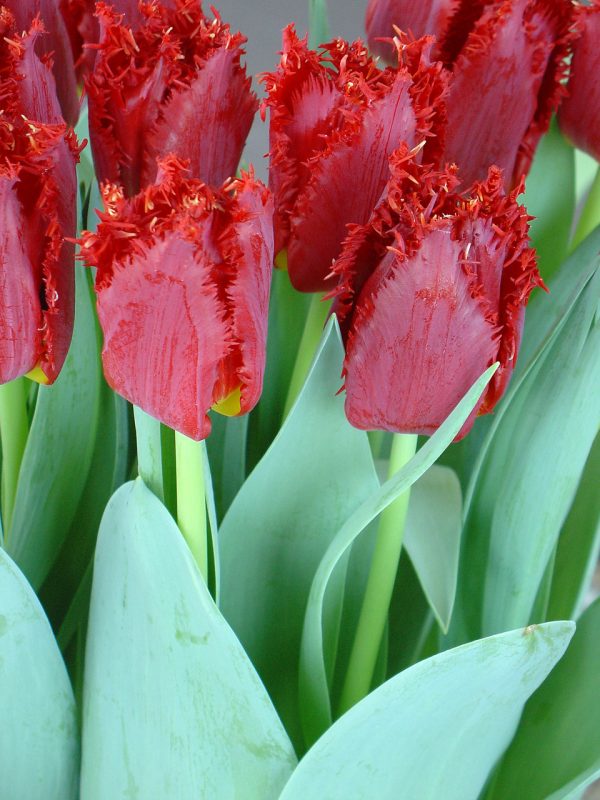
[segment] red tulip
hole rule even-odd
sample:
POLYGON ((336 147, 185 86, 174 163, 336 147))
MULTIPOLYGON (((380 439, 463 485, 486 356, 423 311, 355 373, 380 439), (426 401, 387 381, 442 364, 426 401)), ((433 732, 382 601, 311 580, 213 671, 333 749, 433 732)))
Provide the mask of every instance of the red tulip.
POLYGON ((97 9, 100 25, 100 42, 93 74, 88 79, 90 136, 98 179, 122 184, 130 197, 155 180, 156 159, 172 152, 189 161, 192 176, 212 185, 218 185, 235 172, 258 103, 250 88, 250 81, 240 63, 244 38, 235 34, 217 17, 211 20, 203 15, 199 0, 176 0, 175 11, 158 2, 144 6, 144 24, 134 31, 123 23, 122 17, 106 4, 98 3, 97 9))
POLYGON ((537 143, 545 131, 564 91, 562 84, 567 70, 566 61, 572 40, 573 4, 568 0, 497 0, 490 2, 463 0, 441 44, 444 57, 453 72, 447 101, 448 115, 445 160, 458 163, 463 184, 484 179, 491 164, 497 164, 503 171, 508 183, 515 183, 528 172, 537 143))
POLYGON ((446 29, 451 13, 457 8, 459 0, 369 0, 366 15, 365 24, 369 45, 373 53, 391 61, 395 55, 395 49, 390 41, 380 41, 384 39, 391 39, 394 35, 396 27, 404 31, 409 31, 416 37, 435 35, 439 40, 446 29))
POLYGON ((483 371, 496 361, 501 365, 462 431, 461 437, 471 428, 476 414, 491 411, 508 383, 518 352, 527 298, 534 287, 542 284, 528 240, 529 216, 515 199, 522 186, 505 196, 500 170, 491 167, 487 180, 460 194, 455 166, 439 172, 416 163, 413 153, 402 147, 390 162, 391 176, 384 199, 367 225, 353 227, 334 270, 341 280, 336 292, 336 306, 346 342, 345 375, 346 409, 349 420, 358 428, 422 434, 432 434, 483 371))
POLYGON ((68 33, 62 16, 59 9, 59 0, 3 0, 3 4, 10 10, 16 20, 16 30, 20 34, 30 29, 35 18, 39 16, 43 23, 43 28, 36 27, 40 34, 36 37, 35 52, 42 59, 49 58, 52 66, 58 98, 64 119, 71 125, 75 125, 79 114, 79 105, 73 59, 68 33))
POLYGON ((34 23, 31 33, 20 35, 15 28, 14 19, 6 8, 0 8, 0 189, 2 214, 0 220, 0 381, 4 383, 35 369, 38 380, 50 383, 57 377, 66 356, 72 333, 74 302, 73 244, 66 242, 64 236, 75 236, 76 192, 75 164, 79 153, 73 132, 66 129, 57 100, 54 79, 47 63, 40 61, 35 51, 37 39, 41 34, 41 22, 34 23))
POLYGON ((272 258, 272 202, 268 190, 250 174, 226 184, 221 191, 213 191, 200 181, 184 178, 185 165, 173 156, 160 163, 156 183, 128 200, 121 188, 107 183, 102 190, 106 210, 100 216, 97 233, 83 233, 82 247, 85 262, 97 267, 98 316, 104 335, 103 362, 106 379, 116 391, 164 423, 197 440, 207 437, 211 427, 207 412, 212 406, 229 415, 246 414, 257 402, 261 393, 265 358, 266 328, 272 258))
POLYGON ((571 75, 567 88, 567 96, 560 107, 559 114, 559 123, 564 133, 578 147, 600 161, 600 0, 592 0, 592 5, 579 7, 581 37, 576 41, 571 67, 571 75))
POLYGON ((278 71, 262 77, 269 95, 262 108, 270 107, 270 185, 275 197, 275 253, 287 250, 287 261, 291 282, 300 291, 319 291, 331 286, 331 263, 339 254, 348 223, 366 223, 387 181, 387 158, 403 140, 412 147, 426 141, 427 158, 434 158, 441 145, 445 85, 441 65, 430 62, 431 40, 425 39, 407 44, 397 43, 399 66, 380 71, 360 41, 351 45, 338 39, 318 52, 308 50, 306 39, 299 40, 292 26, 284 31, 282 58, 278 71))

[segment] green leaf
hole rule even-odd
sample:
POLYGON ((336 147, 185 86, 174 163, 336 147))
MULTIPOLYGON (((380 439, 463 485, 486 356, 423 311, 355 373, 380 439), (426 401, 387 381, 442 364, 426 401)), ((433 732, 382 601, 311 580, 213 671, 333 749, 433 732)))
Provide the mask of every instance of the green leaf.
POLYGON ((545 281, 549 279, 567 256, 575 204, 575 153, 573 147, 568 144, 560 132, 557 122, 553 119, 550 129, 540 142, 526 184, 526 190, 522 201, 531 215, 536 218, 531 222, 531 233, 532 243, 536 248, 540 270, 545 281))
POLYGON ((309 0, 309 41, 310 47, 315 48, 329 40, 329 33, 327 0, 309 0))
POLYGON ((554 281, 545 312, 542 300, 533 306, 525 328, 524 347, 511 384, 496 413, 480 454, 466 498, 466 514, 459 578, 459 593, 448 642, 453 644, 529 622, 536 595, 577 488, 577 484, 597 430, 600 416, 598 384, 600 326, 595 318, 600 277, 598 252, 600 248, 600 231, 589 238, 561 268, 554 281))
MULTIPOLYGON (((330 542, 345 520, 378 485, 366 433, 354 429, 345 418, 343 396, 338 394, 343 357, 343 349, 336 321, 332 319, 327 326, 311 371, 297 401, 275 441, 239 492, 223 522, 219 533, 222 576, 222 609, 258 670, 291 735, 300 748, 298 696, 298 666, 303 618, 311 583, 318 565, 330 542)), ((326 634, 330 662, 334 656, 343 586, 344 568, 328 607, 332 619, 326 634)))
POLYGON ((548 614, 549 619, 570 618, 578 618, 600 554, 600 493, 598 486, 600 471, 600 433, 591 450, 572 506, 561 533, 557 551, 548 614))
POLYGON ((455 473, 450 468, 434 465, 412 487, 405 534, 405 546, 428 601, 441 628, 447 630, 452 612, 456 591, 462 523, 462 500, 460 484, 455 473))
POLYGON ((221 520, 246 478, 246 451, 249 416, 245 415, 240 417, 227 417, 213 412, 211 416, 212 429, 206 443, 215 489, 215 501, 219 519, 221 520))
POLYGON ((74 800, 77 796, 77 782, 79 747, 74 698, 65 667, 45 614, 31 587, 15 564, 4 551, 0 550, 0 707, 2 711, 2 723, 0 727, 0 771, 3 797, 18 800, 74 800))
MULTIPOLYGON (((331 800, 394 800, 398 798, 442 798, 446 800, 475 800, 495 763, 511 740, 524 704, 563 654, 574 630, 574 623, 558 622, 524 630, 519 630, 471 643, 423 661, 380 686, 333 725, 305 756, 282 793, 281 800, 302 800, 315 797, 331 800)), ((525 797, 522 790, 502 797, 525 797)))
POLYGON ((352 515, 348 517, 329 546, 319 566, 311 587, 305 618, 302 638, 300 680, 302 703, 303 727, 307 741, 314 741, 331 723, 331 712, 327 676, 323 627, 325 598, 332 575, 356 539, 367 527, 372 520, 401 494, 411 487, 432 465, 457 434, 478 400, 498 365, 494 365, 487 370, 471 388, 438 430, 423 446, 405 467, 368 497, 352 515))
POLYGON ((575 635, 564 657, 549 677, 527 704, 515 738, 502 762, 488 800, 522 797, 525 786, 528 800, 563 800, 591 784, 600 774, 600 600, 596 600, 579 619, 575 635))
POLYGON ((91 291, 84 267, 76 268, 76 291, 75 328, 70 350, 60 375, 53 386, 39 388, 34 416, 21 467, 12 524, 6 547, 34 588, 38 588, 49 572, 67 535, 83 492, 91 462, 96 436, 100 391, 100 366, 97 355, 98 347, 91 291))
POLYGON ((81 798, 87 800, 127 797, 228 800, 235 797, 277 798, 296 761, 292 747, 266 693, 241 646, 215 606, 175 522, 157 498, 138 479, 121 487, 110 501, 102 521, 96 552, 85 669, 81 798))

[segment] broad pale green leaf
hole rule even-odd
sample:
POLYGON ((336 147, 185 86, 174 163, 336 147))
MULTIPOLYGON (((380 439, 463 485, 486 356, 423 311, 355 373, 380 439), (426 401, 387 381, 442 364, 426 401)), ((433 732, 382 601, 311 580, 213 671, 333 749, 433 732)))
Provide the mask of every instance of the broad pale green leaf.
POLYGON ((466 496, 458 598, 447 643, 455 644, 528 621, 539 586, 572 500, 598 425, 598 327, 594 320, 598 289, 600 230, 588 238, 563 265, 553 281, 549 298, 538 297, 528 312, 522 351, 509 389, 494 414, 493 421, 482 446, 466 496))
POLYGON ((561 134, 555 119, 553 119, 550 129, 540 142, 526 184, 526 190, 522 200, 528 211, 535 218, 531 224, 531 238, 538 255, 538 265, 545 281, 549 279, 567 256, 575 203, 575 153, 573 147, 569 145, 561 134))
POLYGON ((447 630, 455 599, 462 525, 462 501, 460 484, 455 473, 450 468, 434 465, 412 487, 405 534, 405 545, 426 596, 441 628, 447 630))
POLYGON ((77 783, 79 748, 74 697, 65 667, 48 621, 34 592, 16 565, 4 551, 0 549, 0 794, 7 800, 74 800, 77 796, 77 783))
POLYGON ((295 763, 294 752, 265 690, 241 646, 213 602, 196 565, 174 521, 159 500, 138 479, 121 487, 110 501, 102 521, 96 552, 87 645, 84 696, 81 800, 117 800, 121 798, 176 798, 180 800, 232 800, 244 797, 276 800, 295 763))
POLYGON ((311 587, 307 605, 302 636, 300 675, 300 686, 302 701, 302 722, 306 740, 312 743, 331 723, 331 710, 328 686, 324 624, 325 599, 329 584, 336 569, 346 556, 349 549, 364 530, 384 509, 418 480, 433 464, 458 433, 497 368, 494 364, 475 383, 438 430, 423 446, 405 467, 367 498, 345 522, 329 546, 319 565, 311 587))
POLYGON ((525 786, 527 800, 564 800, 592 783, 600 774, 600 599, 596 601, 579 619, 575 635, 563 659, 527 704, 516 735, 502 763, 489 794, 489 800, 502 800, 524 796, 525 786))
MULTIPOLYGON (((303 759, 283 791, 280 800, 305 800, 312 797, 333 800, 386 800, 439 798, 445 800, 476 800, 493 766, 511 740, 524 704, 563 654, 573 633, 574 623, 559 622, 508 633, 471 643, 423 661, 386 682, 338 720, 319 740, 303 759)), ((521 791, 501 797, 534 799, 521 791)))
POLYGON ((600 553, 600 434, 598 434, 590 453, 572 506, 562 529, 555 561, 548 613, 548 619, 571 618, 578 617, 592 578, 600 553))
POLYGON ((21 467, 11 528, 5 547, 35 588, 39 587, 50 570, 67 535, 83 492, 92 458, 96 437, 100 391, 100 369, 96 326, 88 277, 83 267, 76 266, 76 293, 75 326, 71 347, 61 373, 53 386, 39 388, 34 416, 21 467))
MULTIPOLYGON (((279 712, 296 742, 300 742, 298 699, 298 667, 303 619, 311 583, 318 565, 334 535, 359 504, 378 487, 366 433, 356 430, 347 422, 344 412, 344 397, 338 394, 343 357, 343 349, 336 321, 332 319, 328 324, 312 369, 297 402, 271 447, 247 480, 226 515, 219 533, 222 577, 221 608, 259 671, 279 712)), ((341 592, 339 585, 332 595, 330 610, 332 622, 326 634, 330 651, 334 651, 341 592)))

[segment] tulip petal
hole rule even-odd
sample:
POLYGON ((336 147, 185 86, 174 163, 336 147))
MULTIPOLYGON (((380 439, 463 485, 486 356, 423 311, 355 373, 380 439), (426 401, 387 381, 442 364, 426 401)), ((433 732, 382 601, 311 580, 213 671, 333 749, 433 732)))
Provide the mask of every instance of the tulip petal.
POLYGON ((365 24, 369 46, 372 52, 389 62, 393 62, 396 51, 391 42, 382 42, 381 38, 390 39, 394 34, 394 26, 417 37, 434 34, 440 40, 451 15, 460 0, 430 0, 426 3, 422 0, 369 0, 366 13, 365 24))
MULTIPOLYGON (((441 228, 427 233, 418 253, 406 261, 397 263, 392 253, 385 257, 392 274, 382 283, 370 303, 359 310, 348 343, 346 363, 346 411, 352 424, 363 429, 381 429, 432 435, 475 380, 493 362, 497 349, 496 330, 485 318, 480 302, 472 296, 470 283, 461 266, 463 246, 452 239, 450 230, 441 228)), ((471 428, 481 400, 461 430, 461 437, 471 428)))
POLYGON ((465 185, 484 178, 490 165, 495 164, 503 170, 509 185, 527 172, 537 142, 549 125, 551 115, 558 105, 565 68, 566 46, 570 40, 569 27, 572 17, 571 3, 567 0, 550 3, 539 0, 506 0, 488 5, 470 33, 454 65, 447 103, 448 123, 445 157, 459 165, 461 177, 465 185))
POLYGON ((210 421, 206 413, 213 403, 213 390, 224 346, 229 334, 206 264, 200 261, 197 246, 172 232, 149 249, 144 249, 127 264, 116 270, 109 285, 98 292, 98 315, 104 333, 103 364, 108 382, 115 390, 148 413, 193 439, 203 439, 210 433, 210 421))
POLYGON ((251 81, 240 66, 240 50, 223 48, 214 52, 188 86, 174 92, 171 98, 161 111, 161 119, 150 133, 142 176, 142 185, 152 184, 156 173, 156 159, 172 152, 189 161, 190 174, 211 186, 219 186, 229 177, 235 174, 243 148, 259 103, 250 90, 251 81))
POLYGON ((41 314, 38 286, 31 266, 24 235, 24 222, 21 208, 15 188, 17 181, 16 177, 1 176, 0 184, 0 383, 4 383, 23 375, 36 365, 41 347, 41 337, 39 329, 41 314))

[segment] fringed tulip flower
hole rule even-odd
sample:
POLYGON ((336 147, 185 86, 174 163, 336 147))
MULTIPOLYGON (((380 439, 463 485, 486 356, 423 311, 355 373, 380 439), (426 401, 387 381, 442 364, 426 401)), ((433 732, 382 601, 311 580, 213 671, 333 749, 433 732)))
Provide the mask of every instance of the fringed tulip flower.
POLYGON ((600 161, 600 0, 593 0, 592 5, 579 7, 579 27, 581 34, 575 45, 571 68, 571 73, 567 88, 567 97, 563 101, 559 111, 559 121, 562 131, 576 146, 600 161))
POLYGON ((73 58, 68 32, 63 17, 60 12, 58 0, 3 0, 3 5, 9 9, 15 18, 16 30, 19 35, 30 29, 37 16, 43 22, 43 29, 36 24, 39 34, 36 38, 35 47, 36 54, 43 60, 47 59, 52 68, 56 85, 56 91, 64 119, 71 125, 75 125, 79 114, 79 104, 73 58))
POLYGON ((260 397, 264 370, 267 314, 272 263, 272 203, 269 191, 249 174, 214 191, 199 181, 184 178, 185 164, 170 156, 160 164, 156 183, 129 200, 119 187, 106 183, 103 188, 105 212, 99 214, 98 233, 83 233, 82 254, 88 264, 97 266, 98 315, 104 335, 103 362, 106 379, 116 391, 164 423, 198 441, 211 432, 207 412, 211 407, 230 416, 250 412, 260 397))
POLYGON ((130 197, 153 182, 156 175, 156 159, 172 152, 190 162, 190 175, 211 185, 218 185, 235 172, 257 107, 257 101, 250 88, 250 80, 241 64, 243 36, 233 33, 219 18, 205 18, 198 0, 176 0, 173 10, 159 1, 143 6, 144 23, 132 30, 108 4, 98 3, 97 10, 100 26, 100 39, 93 73, 86 82, 89 99, 90 135, 96 171, 100 180, 121 184, 130 197))
POLYGON ((369 0, 366 13, 365 24, 369 45, 372 52, 390 61, 395 58, 395 49, 391 41, 381 41, 391 39, 395 34, 395 28, 410 32, 416 37, 434 35, 439 41, 446 28, 451 14, 456 8, 460 0, 369 0))
POLYGON ((545 131, 564 91, 563 86, 572 39, 573 7, 571 0, 497 0, 493 2, 462 0, 441 43, 441 51, 452 72, 447 103, 448 125, 444 158, 459 165, 463 185, 485 178, 490 165, 495 164, 503 170, 508 186, 512 185, 528 172, 538 141, 545 131))
POLYGON ((286 260, 292 284, 301 291, 319 291, 332 286, 330 274, 332 261, 338 256, 348 223, 366 223, 387 181, 389 155, 404 141, 411 147, 424 143, 427 158, 435 158, 442 145, 445 82, 441 65, 431 63, 430 52, 433 40, 425 39, 405 44, 397 41, 399 67, 379 70, 360 41, 350 44, 338 39, 318 52, 308 49, 306 39, 299 39, 291 26, 284 31, 282 58, 278 71, 263 76, 268 95, 262 110, 270 109, 270 184, 275 200, 275 248, 279 264, 286 260))
POLYGON ((345 375, 346 409, 349 420, 358 428, 431 435, 479 376, 496 361, 500 366, 461 433, 462 437, 472 426, 476 414, 491 411, 508 383, 517 356, 527 300, 533 288, 542 284, 528 238, 529 216, 516 200, 521 186, 506 196, 500 171, 491 167, 488 178, 462 194, 457 188, 457 170, 453 167, 440 172, 418 165, 404 147, 390 161, 391 176, 384 199, 367 225, 353 227, 334 270, 340 279, 335 304, 346 342, 345 375))
POLYGON ((35 21, 31 33, 20 35, 15 28, 14 19, 6 7, 0 7, 0 189, 1 196, 0 243, 0 384, 31 372, 40 382, 50 383, 56 378, 63 364, 71 339, 74 309, 74 245, 64 240, 75 235, 77 141, 62 119, 53 76, 47 63, 40 61, 35 52, 38 36, 42 36, 41 23, 35 21))

